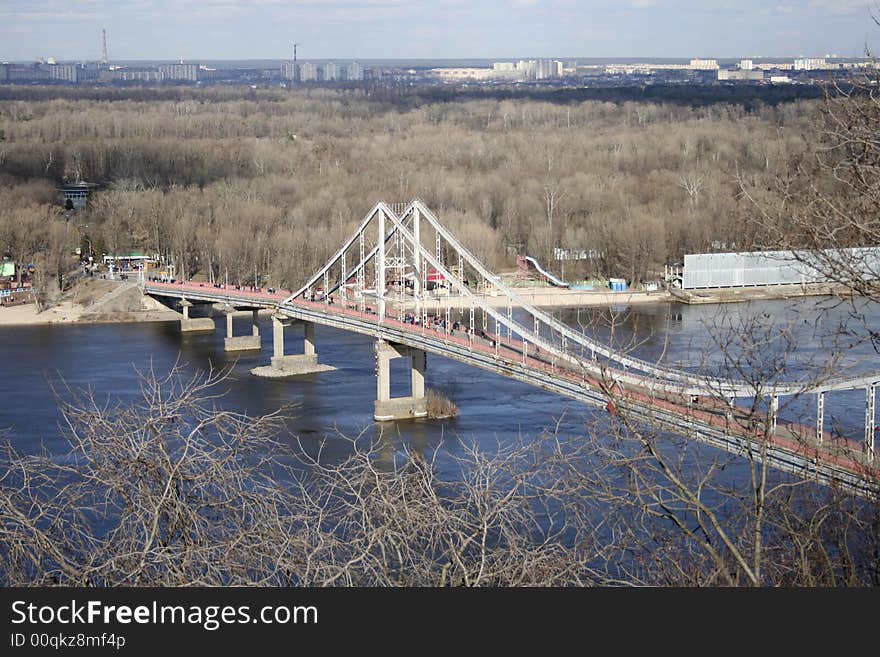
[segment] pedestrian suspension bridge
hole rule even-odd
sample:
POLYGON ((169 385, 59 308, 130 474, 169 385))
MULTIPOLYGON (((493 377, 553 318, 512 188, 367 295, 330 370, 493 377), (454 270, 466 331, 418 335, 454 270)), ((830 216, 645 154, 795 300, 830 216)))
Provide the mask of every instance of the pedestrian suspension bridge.
POLYGON ((762 380, 760 390, 754 383, 693 373, 634 357, 602 343, 526 302, 464 247, 419 199, 406 205, 377 203, 339 250, 294 293, 207 283, 143 281, 144 294, 178 303, 183 310, 182 331, 213 331, 214 319, 189 317, 189 308, 199 304, 223 304, 227 312, 225 348, 229 351, 261 349, 257 313, 262 309, 273 310, 273 354, 267 375, 285 377, 332 369, 319 362, 314 326, 327 326, 375 338, 377 385, 374 418, 381 421, 426 417, 425 372, 427 352, 496 373, 737 454, 763 458, 774 467, 871 497, 880 491, 880 466, 874 458, 875 394, 880 374, 861 377, 779 382, 762 380), (825 428, 825 395, 858 388, 865 391, 865 432, 861 445, 835 436, 825 428), (779 418, 780 399, 810 395, 815 399, 815 419, 811 425, 784 423, 779 418), (400 358, 410 360, 410 395, 391 398, 390 360, 400 358), (303 324, 303 353, 285 353, 285 326, 303 324), (250 332, 235 336, 233 312, 252 310, 250 332), (758 397, 768 410, 757 415, 743 406, 758 397))

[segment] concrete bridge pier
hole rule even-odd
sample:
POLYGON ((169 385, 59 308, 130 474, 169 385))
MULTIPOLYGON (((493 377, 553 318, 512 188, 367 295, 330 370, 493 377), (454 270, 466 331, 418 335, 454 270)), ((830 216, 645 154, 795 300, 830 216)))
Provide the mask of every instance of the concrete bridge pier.
POLYGON ((186 299, 182 299, 178 304, 182 309, 182 313, 183 317, 180 321, 181 332, 185 333, 192 332, 212 332, 216 329, 213 319, 209 317, 197 318, 189 318, 189 308, 194 305, 186 299))
POLYGON ((234 336, 233 327, 233 315, 236 309, 227 305, 226 311, 226 337, 224 343, 224 348, 226 352, 235 351, 249 351, 260 350, 261 344, 258 322, 258 309, 252 309, 252 335, 238 336, 234 336))
POLYGON ((426 355, 424 350, 379 340, 376 344, 377 397, 375 404, 374 419, 378 421, 386 421, 427 417, 427 401, 425 395, 425 379, 426 355), (390 398, 390 361, 399 357, 411 358, 411 396, 390 398))
POLYGON ((285 355, 284 336, 284 329, 294 323, 291 319, 275 314, 272 319, 273 323, 273 354, 270 365, 256 368, 250 371, 253 375, 269 378, 284 378, 313 373, 336 370, 336 368, 318 363, 317 351, 315 346, 314 323, 310 322, 302 322, 304 329, 304 349, 302 354, 285 355))
POLYGON ((875 414, 876 396, 876 384, 871 384, 866 389, 865 435, 864 449, 869 459, 873 461, 875 454, 875 442, 876 418, 875 414))

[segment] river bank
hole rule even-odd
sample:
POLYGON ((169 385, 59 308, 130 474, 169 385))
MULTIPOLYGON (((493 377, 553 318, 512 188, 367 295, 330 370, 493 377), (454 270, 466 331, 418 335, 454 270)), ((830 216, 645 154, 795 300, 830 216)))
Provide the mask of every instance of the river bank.
MULTIPOLYGON (((842 287, 828 284, 808 284, 804 285, 784 285, 738 288, 723 288, 692 290, 666 290, 648 291, 632 290, 615 292, 608 289, 586 290, 572 290, 552 287, 542 288, 530 287, 510 288, 524 301, 536 307, 576 307, 631 306, 675 302, 679 302, 691 305, 736 303, 761 300, 782 300, 813 296, 841 296, 846 292, 842 287)), ((470 298, 459 296, 438 296, 430 293, 426 298, 429 307, 466 308, 470 306, 470 298)), ((507 297, 481 294, 476 297, 491 308, 508 307, 507 297)), ((401 305, 408 310, 414 308, 414 301, 408 300, 401 305)), ((389 304, 396 307, 397 302, 392 295, 388 300, 389 304)))
MULTIPOLYGON (((638 305, 668 302, 675 300, 668 292, 661 290, 651 292, 637 291, 614 292, 610 290, 570 290, 558 288, 511 288, 524 302, 537 307, 586 307, 638 305)), ((456 296, 434 295, 429 293, 426 299, 428 305, 453 308, 465 308, 470 307, 469 297, 456 296)), ((476 297, 483 303, 493 308, 508 307, 508 297, 480 294, 476 297)), ((401 305, 409 310, 414 307, 414 301, 408 300, 401 305)), ((391 295, 387 302, 397 308, 398 302, 391 295)))
MULTIPOLYGON (((135 283, 89 279, 80 283, 51 306, 38 313, 36 303, 0 308, 0 326, 40 325, 70 323, 108 323, 172 321, 181 319, 181 314, 169 308, 151 297, 143 296, 135 283)), ((839 286, 816 284, 799 286, 774 286, 726 289, 634 291, 616 292, 607 289, 591 290, 572 290, 550 287, 544 288, 522 287, 512 289, 523 301, 536 307, 616 307, 679 302, 691 305, 722 304, 762 300, 774 300, 813 296, 842 295, 839 286)), ((458 296, 438 296, 431 294, 425 298, 429 307, 469 308, 470 298, 458 296)), ((506 296, 478 295, 478 299, 490 307, 505 308, 509 304, 506 296)), ((393 294, 388 297, 389 307, 397 307, 398 303, 393 294)), ((413 309, 414 301, 408 300, 401 305, 407 309, 413 309)), ((262 314, 271 314, 272 310, 263 310, 262 314)))
POLYGON ((136 283, 89 279, 83 281, 67 292, 50 306, 39 312, 35 303, 0 308, 0 327, 76 323, 90 323, 155 322, 181 319, 181 315, 152 298, 143 296, 136 283))
POLYGON ((761 300, 782 300, 813 296, 848 296, 848 290, 843 286, 838 284, 820 283, 810 284, 761 286, 737 288, 713 288, 693 290, 680 290, 676 289, 671 291, 671 300, 677 301, 691 305, 710 304, 722 304, 761 300))

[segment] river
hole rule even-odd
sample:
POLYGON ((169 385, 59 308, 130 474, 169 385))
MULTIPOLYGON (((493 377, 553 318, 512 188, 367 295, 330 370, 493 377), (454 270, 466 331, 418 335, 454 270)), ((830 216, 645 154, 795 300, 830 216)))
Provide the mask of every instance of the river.
MULTIPOLYGON (((391 433, 394 443, 429 451, 441 442, 454 451, 458 441, 472 441, 491 446, 517 436, 527 439, 556 428, 567 435, 583 435, 587 423, 606 422, 607 413, 500 376, 428 354, 427 385, 445 393, 459 406, 459 415, 454 419, 377 424, 372 417, 376 388, 372 339, 322 326, 315 328, 319 360, 338 370, 281 381, 256 378, 248 370, 267 363, 271 355, 271 320, 261 318, 262 352, 237 356, 223 352, 222 318, 216 318, 221 329, 211 334, 181 335, 177 322, 122 324, 27 326, 1 328, 0 427, 23 452, 44 447, 55 453, 65 448, 58 426, 60 415, 53 397, 53 386, 91 387, 100 398, 130 401, 139 395, 138 371, 150 369, 165 374, 178 360, 185 372, 231 366, 231 376, 220 385, 226 391, 220 405, 254 415, 273 412, 286 403, 297 405, 290 429, 308 442, 326 436, 329 449, 342 453, 348 448, 339 435, 391 433)), ((824 358, 834 348, 829 338, 839 326, 876 326, 880 315, 875 306, 839 304, 813 299, 767 301, 721 306, 688 306, 673 304, 611 309, 568 309, 554 312, 563 320, 609 339, 608 325, 614 322, 616 340, 632 344, 637 355, 654 359, 665 351, 667 361, 695 368, 705 357, 718 364, 723 350, 713 335, 721 325, 736 333, 756 318, 768 327, 756 352, 780 349, 779 336, 788 336, 797 347, 788 378, 802 372, 809 362, 824 358)), ((865 391, 829 394, 826 404, 826 425, 858 439, 863 429, 865 391)), ((870 342, 847 347, 845 362, 858 371, 880 371, 880 361, 870 342)), ((392 395, 408 394, 404 359, 392 361, 392 395)), ((783 409, 783 414, 812 424, 812 401, 809 397, 783 409)), ((302 328, 287 328, 287 351, 294 354, 302 328)))

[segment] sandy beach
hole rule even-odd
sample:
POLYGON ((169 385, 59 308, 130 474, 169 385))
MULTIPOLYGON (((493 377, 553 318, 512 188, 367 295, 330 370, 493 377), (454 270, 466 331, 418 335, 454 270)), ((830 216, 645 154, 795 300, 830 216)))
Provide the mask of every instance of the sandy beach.
POLYGON ((35 303, 0 308, 0 326, 40 325, 70 323, 105 323, 167 321, 180 319, 181 315, 149 297, 144 297, 136 284, 101 280, 88 280, 75 287, 49 308, 39 312, 35 303))

